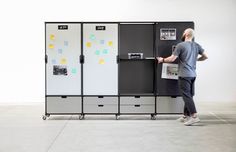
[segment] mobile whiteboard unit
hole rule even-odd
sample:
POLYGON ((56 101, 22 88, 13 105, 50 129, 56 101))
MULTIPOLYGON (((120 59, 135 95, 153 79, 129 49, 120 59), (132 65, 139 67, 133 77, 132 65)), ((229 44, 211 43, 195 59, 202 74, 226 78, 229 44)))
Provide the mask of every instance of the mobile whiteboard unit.
POLYGON ((45 115, 42 119, 46 119, 46 116, 50 116, 52 114, 81 114, 82 112, 81 84, 81 66, 80 62, 81 48, 81 23, 49 23, 45 23, 45 50, 46 56, 45 58, 46 62, 45 69, 46 85, 46 89, 45 115))
POLYGON ((118 114, 118 65, 117 61, 118 49, 118 23, 83 23, 83 53, 84 57, 83 72, 83 114, 118 114))

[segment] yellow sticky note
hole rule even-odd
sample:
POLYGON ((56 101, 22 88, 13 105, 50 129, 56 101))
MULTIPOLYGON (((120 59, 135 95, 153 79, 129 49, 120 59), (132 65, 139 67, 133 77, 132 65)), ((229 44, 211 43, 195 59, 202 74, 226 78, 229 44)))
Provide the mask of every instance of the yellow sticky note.
POLYGON ((51 49, 54 49, 54 45, 53 44, 49 44, 49 46, 47 46, 51 49))
POLYGON ((99 62, 99 64, 105 64, 105 60, 104 59, 100 59, 99 62))
POLYGON ((50 36, 50 40, 54 40, 55 39, 55 35, 51 34, 50 36))
POLYGON ((62 58, 60 61, 60 64, 67 64, 67 62, 66 58, 62 58))
POLYGON ((91 42, 87 42, 86 45, 87 47, 91 47, 91 42))
POLYGON ((109 46, 112 46, 113 44, 112 40, 111 42, 110 40, 108 43, 109 46))

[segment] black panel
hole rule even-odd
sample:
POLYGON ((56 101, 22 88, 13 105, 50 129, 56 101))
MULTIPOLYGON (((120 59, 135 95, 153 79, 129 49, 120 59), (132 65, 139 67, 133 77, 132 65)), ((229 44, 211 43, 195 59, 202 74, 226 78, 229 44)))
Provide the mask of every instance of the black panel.
MULTIPOLYGON (((194 28, 194 23, 192 22, 160 22, 156 24, 156 44, 155 42, 156 48, 156 56, 167 57, 171 55, 172 53, 172 47, 180 42, 181 42, 181 37, 183 33, 186 28, 194 28), (176 40, 160 40, 160 30, 164 28, 165 29, 176 29, 176 40)), ((159 64, 158 63, 156 72, 157 72, 156 76, 157 88, 157 95, 162 96, 180 96, 178 85, 178 81, 177 80, 163 79, 161 77, 162 68, 162 64, 159 64)), ((178 60, 176 60, 175 63, 178 63, 178 60)))
POLYGON ((154 93, 153 89, 154 81, 154 61, 152 60, 143 60, 131 61, 125 60, 127 61, 121 61, 120 64, 120 73, 119 90, 120 94, 147 94, 154 93))
POLYGON ((154 94, 154 87, 155 61, 150 59, 145 59, 145 57, 154 57, 154 24, 121 24, 120 27, 120 54, 121 61, 120 59, 119 74, 119 93, 122 95, 128 94, 132 95, 136 94, 154 94), (128 53, 143 53, 143 59, 128 59, 128 53))
POLYGON ((133 24, 121 24, 120 27, 120 53, 121 57, 127 57, 127 54, 130 53, 143 53, 143 56, 146 57, 152 57, 154 52, 153 49, 153 45, 154 41, 153 39, 154 35, 153 31, 154 25, 152 24, 145 24, 141 25, 133 24))

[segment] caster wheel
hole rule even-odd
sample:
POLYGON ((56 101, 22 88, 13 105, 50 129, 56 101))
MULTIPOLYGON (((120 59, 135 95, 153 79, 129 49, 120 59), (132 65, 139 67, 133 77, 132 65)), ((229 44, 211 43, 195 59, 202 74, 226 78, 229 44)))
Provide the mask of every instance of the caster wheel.
POLYGON ((47 117, 44 115, 42 117, 43 120, 46 120, 47 117))
POLYGON ((156 120, 156 119, 155 115, 151 115, 151 120, 156 120))
POLYGON ((119 115, 116 115, 116 120, 119 120, 119 115))
POLYGON ((79 118, 81 120, 85 119, 84 118, 84 115, 80 115, 79 118))

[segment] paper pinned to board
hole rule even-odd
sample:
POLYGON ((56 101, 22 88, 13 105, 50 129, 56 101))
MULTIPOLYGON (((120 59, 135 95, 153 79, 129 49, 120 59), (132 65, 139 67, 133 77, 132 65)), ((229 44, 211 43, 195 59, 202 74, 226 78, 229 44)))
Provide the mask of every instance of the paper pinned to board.
POLYGON ((162 66, 162 73, 161 78, 166 79, 172 79, 177 80, 178 78, 178 64, 163 63, 162 66))

